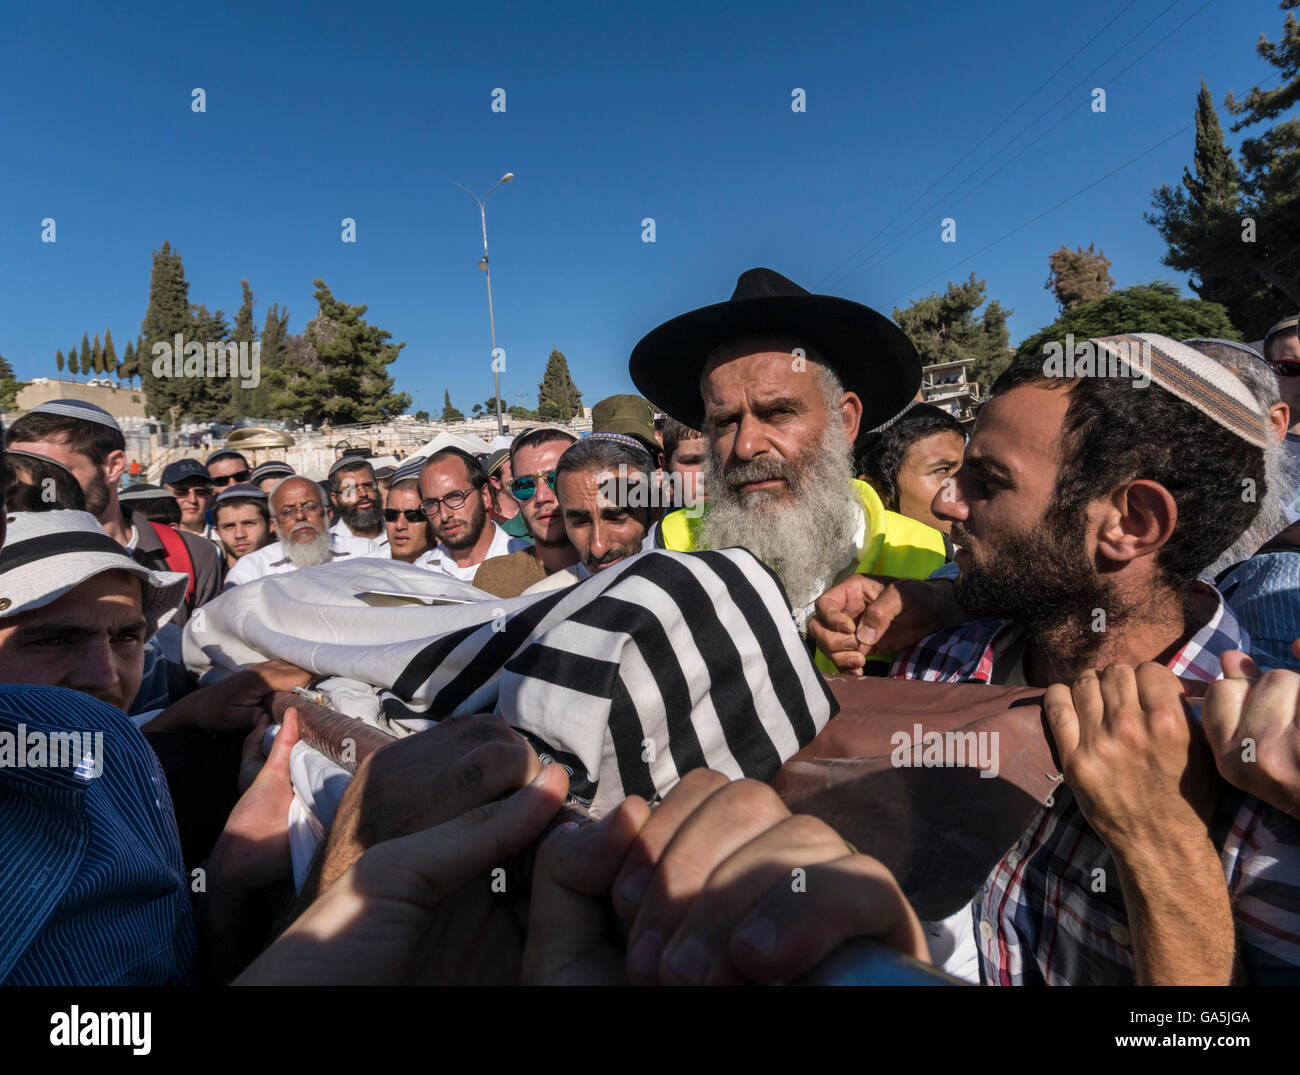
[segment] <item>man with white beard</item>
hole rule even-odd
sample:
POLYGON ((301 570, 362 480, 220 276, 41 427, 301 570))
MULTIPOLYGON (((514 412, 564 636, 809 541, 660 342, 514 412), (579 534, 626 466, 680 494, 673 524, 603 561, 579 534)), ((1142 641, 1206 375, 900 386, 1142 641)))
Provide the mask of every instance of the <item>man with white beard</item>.
MULTIPOLYGON (((898 327, 874 310, 847 300, 810 293, 774 271, 760 268, 743 273, 730 300, 677 317, 652 331, 637 344, 630 359, 630 374, 638 389, 672 417, 704 432, 708 450, 703 458, 708 504, 667 514, 656 531, 655 546, 682 552, 744 546, 771 567, 782 581, 802 631, 818 596, 853 573, 924 579, 946 561, 943 536, 933 528, 885 509, 873 488, 853 478, 851 450, 860 430, 874 428, 894 416, 913 398, 920 384, 920 363, 914 347, 898 327)), ((889 660, 876 661, 882 675, 889 670, 889 660)), ((819 653, 819 668, 834 670, 819 653)))
POLYGON ((352 556, 348 551, 331 547, 331 535, 326 523, 327 497, 319 484, 300 476, 285 477, 273 488, 269 498, 271 524, 279 540, 240 558, 227 576, 226 588, 270 575, 283 573, 352 556))

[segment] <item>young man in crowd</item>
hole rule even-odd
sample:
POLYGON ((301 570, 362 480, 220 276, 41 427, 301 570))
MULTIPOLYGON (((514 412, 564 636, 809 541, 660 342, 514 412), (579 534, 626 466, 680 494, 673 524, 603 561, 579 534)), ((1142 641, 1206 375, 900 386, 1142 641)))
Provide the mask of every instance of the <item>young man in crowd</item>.
POLYGON ((296 473, 288 463, 281 461, 268 461, 255 468, 250 474, 249 481, 268 495, 276 483, 283 478, 292 476, 296 473))
POLYGON ((474 457, 458 449, 448 448, 432 454, 425 460, 419 479, 421 506, 430 522, 437 546, 416 561, 419 565, 471 583, 484 560, 517 551, 525 546, 525 542, 508 534, 488 517, 491 499, 486 473, 474 457))
MULTIPOLYGON (((1291 423, 1285 437, 1285 447, 1291 459, 1294 474, 1300 474, 1300 316, 1290 316, 1280 321, 1269 330, 1264 341, 1264 357, 1277 377, 1281 398, 1288 405, 1291 423)), ((1287 503, 1291 522, 1300 521, 1300 483, 1287 503)))
POLYGON ((340 515, 330 532, 334 546, 357 557, 388 556, 388 539, 384 530, 382 500, 372 467, 365 459, 346 457, 335 462, 329 472, 330 500, 340 515))
POLYGON ((238 450, 226 448, 210 453, 205 462, 206 469, 211 478, 212 484, 218 491, 233 483, 240 484, 250 482, 251 472, 248 461, 238 450))
POLYGON ((577 438, 562 430, 544 427, 524 433, 514 441, 509 452, 510 472, 519 476, 511 481, 507 495, 518 504, 519 514, 533 540, 532 545, 502 556, 488 558, 480 566, 473 579, 475 587, 497 596, 507 598, 517 596, 539 581, 576 563, 579 556, 567 535, 563 516, 556 493, 556 463, 577 438))
MULTIPOLYGON (((1221 657, 1245 644, 1236 618, 1198 573, 1250 525, 1260 505, 1241 493, 1245 480, 1263 489, 1270 433, 1266 411, 1240 380, 1198 351, 1159 336, 1136 334, 1088 343, 1118 376, 1051 376, 1043 355, 1017 355, 982 408, 959 472, 931 508, 951 523, 961 574, 954 592, 967 623, 932 634, 899 655, 893 675, 903 678, 1047 687, 1043 708, 1061 761, 1064 784, 992 872, 967 909, 930 928, 953 971, 977 961, 979 979, 987 983, 1178 984, 1295 980, 1300 959, 1300 829, 1295 820, 1220 780, 1184 707, 1180 679, 1211 683, 1222 674, 1221 657)), ((831 654, 852 646, 867 580, 850 579, 818 601, 818 642, 831 654)))
POLYGON ((666 418, 662 425, 662 434, 664 469, 672 483, 672 509, 685 508, 704 503, 707 498, 702 469, 707 446, 701 433, 672 418, 666 418))
POLYGON ((573 584, 639 553, 657 513, 653 503, 655 475, 652 458, 638 438, 614 433, 594 433, 566 450, 556 465, 557 491, 566 533, 578 557, 577 562, 525 591, 533 593, 573 584))
MULTIPOLYGON (((703 464, 709 499, 702 512, 677 511, 665 516, 656 529, 655 546, 682 552, 745 546, 778 573, 802 628, 815 599, 854 572, 923 579, 946 561, 943 536, 932 528, 887 510, 871 487, 852 478, 851 447, 862 427, 873 428, 896 415, 914 395, 920 383, 920 363, 914 347, 899 328, 875 311, 844 299, 812 294, 769 269, 753 269, 741 275, 731 300, 677 317, 644 336, 632 353, 629 372, 639 388, 679 421, 704 431, 709 446, 703 464)), ((876 654, 872 660, 882 675, 888 664, 876 654)))
POLYGON ((510 462, 511 448, 502 448, 488 455, 482 464, 488 477, 491 497, 490 518, 511 536, 531 540, 518 503, 509 492, 513 475, 510 462))
POLYGON ((270 524, 267 495, 251 483, 227 485, 213 500, 214 529, 225 553, 227 568, 233 568, 238 560, 270 543, 273 539, 270 524))
POLYGON ((412 564, 431 549, 433 540, 430 523, 420 506, 419 465, 398 469, 387 495, 384 511, 385 526, 392 559, 412 564))
POLYGON ((887 509, 926 524, 945 534, 949 533, 950 523, 929 510, 933 498, 942 486, 960 467, 965 447, 965 433, 960 423, 944 410, 924 403, 913 403, 894 419, 863 437, 856 448, 858 477, 872 486, 887 509))
POLYGON ((176 498, 181 514, 179 528, 211 541, 218 541, 214 529, 209 525, 207 516, 214 490, 210 475, 202 463, 195 459, 186 458, 170 463, 165 467, 161 479, 163 487, 176 498))
POLYGON ((225 564, 213 543, 189 532, 155 528, 142 513, 125 511, 119 502, 117 484, 126 466, 125 440, 119 425, 108 412, 93 404, 75 400, 55 400, 37 406, 15 422, 6 433, 7 448, 29 451, 50 457, 70 470, 80 483, 88 511, 114 540, 127 549, 135 560, 154 571, 178 570, 190 575, 192 584, 181 608, 171 622, 183 626, 191 612, 221 592, 225 564))
POLYGON ((270 575, 283 573, 344 558, 360 558, 345 550, 334 546, 326 522, 326 494, 318 484, 302 477, 283 478, 273 489, 268 504, 272 527, 278 540, 242 557, 231 570, 226 580, 227 588, 270 575))

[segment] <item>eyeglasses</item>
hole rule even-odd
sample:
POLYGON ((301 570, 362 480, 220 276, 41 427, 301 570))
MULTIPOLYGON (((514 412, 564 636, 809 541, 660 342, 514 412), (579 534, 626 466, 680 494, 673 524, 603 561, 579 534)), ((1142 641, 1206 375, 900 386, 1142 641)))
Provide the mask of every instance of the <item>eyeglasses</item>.
POLYGON ((1271 367, 1278 376, 1287 377, 1293 377, 1300 376, 1300 360, 1291 359, 1275 360, 1269 363, 1271 367))
POLYGON ((275 512, 276 518, 282 521, 287 521, 293 518, 301 512, 305 516, 314 516, 322 513, 322 506, 319 502, 310 501, 301 504, 285 506, 275 512))
POLYGON ((247 469, 223 476, 215 476, 211 479, 214 486, 223 487, 231 483, 243 483, 248 481, 251 475, 251 471, 247 469))
POLYGON ((384 519, 390 523, 396 522, 399 517, 404 517, 409 523, 418 523, 426 521, 425 513, 422 507, 402 510, 385 508, 383 512, 384 519))
POLYGON ((556 490, 557 478, 557 471, 553 469, 549 471, 517 477, 510 482, 510 493, 517 501, 525 502, 531 499, 537 491, 537 478, 544 478, 552 491, 556 490))
POLYGON ((174 497, 179 500, 188 499, 192 494, 200 498, 210 497, 214 491, 212 486, 208 485, 192 485, 183 487, 172 486, 171 490, 174 497))
POLYGON ((444 505, 450 510, 454 510, 463 506, 470 494, 474 492, 474 488, 455 490, 440 498, 429 498, 422 501, 419 507, 424 514, 432 518, 437 516, 440 504, 444 505))
POLYGON ((373 494, 378 491, 378 486, 377 482, 371 481, 372 482, 358 483, 352 485, 342 486, 336 491, 340 494, 344 492, 369 493, 373 494))

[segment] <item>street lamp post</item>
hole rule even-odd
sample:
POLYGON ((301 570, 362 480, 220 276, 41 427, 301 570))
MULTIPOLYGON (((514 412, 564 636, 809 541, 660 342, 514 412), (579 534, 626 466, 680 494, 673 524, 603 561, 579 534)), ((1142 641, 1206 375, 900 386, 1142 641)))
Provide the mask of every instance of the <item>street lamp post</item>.
POLYGON ((483 256, 479 263, 479 268, 485 273, 487 289, 494 383, 494 404, 496 411, 498 435, 504 435, 503 418, 501 408, 499 373, 495 359, 495 333, 486 229, 485 204, 488 196, 498 187, 513 180, 514 172, 507 172, 496 185, 492 188, 480 199, 468 188, 458 183, 452 183, 472 196, 480 208, 483 242, 483 256))

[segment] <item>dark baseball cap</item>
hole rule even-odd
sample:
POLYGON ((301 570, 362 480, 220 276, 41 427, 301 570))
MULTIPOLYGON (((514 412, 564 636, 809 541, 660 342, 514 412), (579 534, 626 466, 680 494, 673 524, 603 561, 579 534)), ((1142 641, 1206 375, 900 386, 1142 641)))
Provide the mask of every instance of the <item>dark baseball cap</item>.
POLYGON ((211 477, 206 467, 199 460, 191 458, 186 458, 167 464, 160 479, 163 485, 175 485, 188 480, 199 479, 210 484, 211 477))

